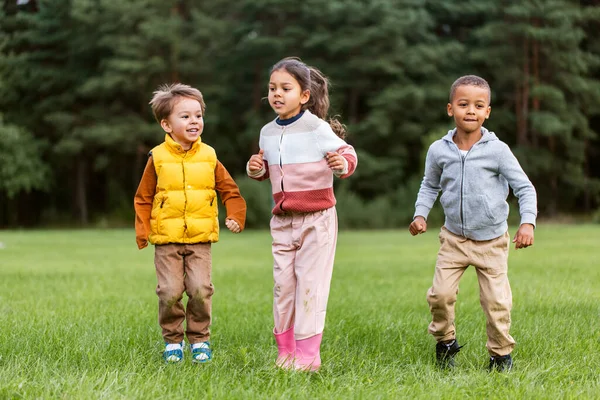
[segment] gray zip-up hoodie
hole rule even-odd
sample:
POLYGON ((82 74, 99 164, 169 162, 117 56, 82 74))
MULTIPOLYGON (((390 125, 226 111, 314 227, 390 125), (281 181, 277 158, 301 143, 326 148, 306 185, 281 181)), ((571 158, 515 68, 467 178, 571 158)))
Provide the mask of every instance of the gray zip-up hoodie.
POLYGON ((441 139, 433 143, 428 150, 424 176, 417 198, 415 216, 422 216, 426 219, 441 189, 440 203, 443 207, 445 215, 445 227, 452 233, 475 240, 490 240, 503 235, 508 229, 507 221, 509 206, 506 200, 509 193, 509 184, 518 200, 521 219, 521 224, 528 223, 535 225, 537 214, 537 198, 535 189, 508 146, 493 133, 482 127, 482 137, 468 152, 464 159, 459 149, 452 139, 457 129, 451 130, 441 139))

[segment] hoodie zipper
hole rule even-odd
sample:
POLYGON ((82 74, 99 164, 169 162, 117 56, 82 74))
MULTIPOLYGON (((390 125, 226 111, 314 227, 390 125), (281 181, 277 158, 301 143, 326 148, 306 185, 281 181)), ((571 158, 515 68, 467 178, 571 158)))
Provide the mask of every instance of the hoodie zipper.
POLYGON ((464 191, 465 169, 466 159, 470 153, 473 148, 478 144, 476 142, 467 152, 463 157, 462 153, 456 144, 454 144, 458 152, 459 157, 461 161, 461 181, 460 186, 461 184, 460 204, 461 226, 462 236, 466 238, 465 231, 465 225, 464 206, 463 208, 464 200, 464 191))
MULTIPOLYGON (((460 150, 456 144, 452 139, 448 140, 454 145, 457 152, 459 156, 461 163, 461 172, 460 193, 460 210, 461 226, 462 236, 465 237, 464 206, 463 208, 464 198, 464 183, 465 167, 466 159, 474 147, 481 143, 481 140, 473 144, 473 145, 467 152, 463 158, 463 156, 460 150)), ((482 130, 482 138, 485 136, 482 130)))
POLYGON ((465 165, 465 161, 466 157, 468 154, 463 157, 463 156, 457 146, 457 148, 461 163, 461 184, 460 182, 461 187, 460 204, 461 226, 462 236, 466 238, 464 228, 465 224, 464 217, 464 210, 463 206, 464 202, 464 181, 465 165))

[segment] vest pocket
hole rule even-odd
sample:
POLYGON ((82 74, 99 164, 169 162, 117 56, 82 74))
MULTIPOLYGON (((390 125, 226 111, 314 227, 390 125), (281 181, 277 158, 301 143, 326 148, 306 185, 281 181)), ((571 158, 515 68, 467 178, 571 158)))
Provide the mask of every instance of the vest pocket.
POLYGON ((163 198, 157 211, 157 233, 160 234, 161 230, 162 217, 163 213, 163 208, 166 201, 166 198, 163 198))
POLYGON ((215 214, 215 209, 217 209, 216 198, 216 192, 212 192, 207 194, 204 198, 201 206, 198 210, 198 217, 203 218, 212 218, 215 214))
POLYGON ((166 207, 167 197, 168 196, 160 195, 155 198, 155 204, 152 211, 151 228, 155 234, 159 235, 162 230, 163 232, 162 226, 161 228, 163 215, 164 207, 166 207), (154 226, 152 226, 152 222, 154 222, 154 226))

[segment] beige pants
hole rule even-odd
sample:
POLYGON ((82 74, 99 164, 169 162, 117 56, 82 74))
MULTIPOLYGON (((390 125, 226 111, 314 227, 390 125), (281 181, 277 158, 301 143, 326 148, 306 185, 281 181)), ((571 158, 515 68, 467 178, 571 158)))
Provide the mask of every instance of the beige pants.
POLYGON ((337 237, 337 218, 336 211, 333 207, 326 210, 309 213, 282 215, 274 215, 271 220, 271 232, 273 240, 272 249, 274 260, 274 319, 276 332, 283 332, 294 326, 295 339, 299 340, 311 337, 323 332, 328 298, 333 268, 337 237))
POLYGON ((210 334, 209 328, 211 321, 211 300, 214 290, 211 280, 211 270, 212 264, 210 243, 200 243, 196 244, 168 244, 155 246, 155 263, 157 279, 157 285, 156 292, 159 298, 159 321, 164 339, 166 343, 180 343, 184 337, 183 324, 186 320, 186 335, 189 343, 196 343, 209 340, 210 334), (188 301, 185 309, 182 302, 183 292, 187 293, 188 301))
POLYGON ((480 302, 487 319, 486 329, 488 338, 486 346, 491 356, 501 356, 511 353, 515 345, 514 339, 510 336, 509 331, 511 322, 510 313, 512 306, 512 294, 507 275, 508 263, 508 252, 510 240, 508 232, 498 238, 486 241, 475 241, 454 234, 442 227, 439 237, 441 246, 438 254, 432 286, 427 293, 427 298, 432 316, 432 321, 429 326, 429 331, 437 341, 453 340, 456 336, 454 307, 457 299, 459 281, 466 269, 470 265, 474 266, 477 274, 480 292, 480 302))

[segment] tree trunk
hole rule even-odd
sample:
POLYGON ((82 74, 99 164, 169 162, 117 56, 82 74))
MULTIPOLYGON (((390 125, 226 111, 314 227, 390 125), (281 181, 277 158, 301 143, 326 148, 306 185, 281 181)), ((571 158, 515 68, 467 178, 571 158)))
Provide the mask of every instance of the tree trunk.
POLYGON ((591 172, 589 165, 589 153, 588 149, 589 141, 586 137, 584 140, 584 163, 583 168, 586 181, 583 188, 583 208, 586 213, 591 211, 591 193, 588 181, 591 172))
POLYGON ((17 217, 16 202, 17 197, 11 198, 4 194, 0 194, 0 226, 1 228, 13 226, 15 218, 17 217))
MULTIPOLYGON (((180 82, 179 77, 179 70, 178 65, 180 49, 180 45, 178 41, 176 41, 171 43, 170 55, 170 79, 172 83, 180 82)), ((181 12, 179 5, 173 5, 171 9, 171 15, 175 17, 181 17, 180 10, 181 12)))
MULTIPOLYGON (((264 87, 262 76, 263 67, 261 62, 256 62, 254 66, 254 79, 252 91, 252 108, 254 115, 260 115, 260 111, 262 103, 262 95, 264 87)), ((256 154, 259 150, 259 136, 254 134, 254 138, 250 141, 250 154, 256 154)))
POLYGON ((348 102, 349 118, 350 123, 354 124, 358 122, 358 101, 359 97, 357 89, 353 87, 353 88, 350 89, 350 93, 348 102))
POLYGON ((86 192, 87 190, 87 185, 86 179, 87 171, 86 164, 83 158, 79 157, 76 164, 77 169, 76 172, 76 205, 78 212, 79 221, 81 225, 87 225, 89 221, 88 213, 87 196, 86 192))
POLYGON ((530 94, 529 80, 530 68, 529 39, 525 38, 523 48, 523 66, 521 82, 517 84, 516 103, 517 133, 517 145, 528 145, 528 133, 527 129, 528 125, 529 109, 529 92, 530 94))
MULTIPOLYGON (((539 42, 536 40, 532 40, 533 47, 532 52, 533 76, 534 82, 534 86, 538 86, 540 84, 539 61, 539 42)), ((535 129, 532 128, 531 133, 531 139, 533 148, 538 148, 538 134, 535 129)), ((532 98, 532 102, 533 110, 537 113, 540 109, 540 98, 536 96, 532 98)), ((539 21, 534 21, 534 26, 537 27, 539 26, 539 21)))
POLYGON ((260 112, 262 101, 262 93, 264 86, 262 79, 262 74, 263 68, 261 63, 257 62, 254 66, 254 81, 252 97, 253 99, 253 108, 254 112, 260 112))
MULTIPOLYGON (((550 192, 551 194, 549 199, 547 199, 548 204, 547 209, 547 214, 554 217, 557 213, 557 208, 558 186, 558 175, 557 171, 549 170, 550 192)), ((549 151, 553 160, 555 159, 554 155, 556 150, 556 141, 554 136, 550 136, 548 144, 549 144, 549 151)))

